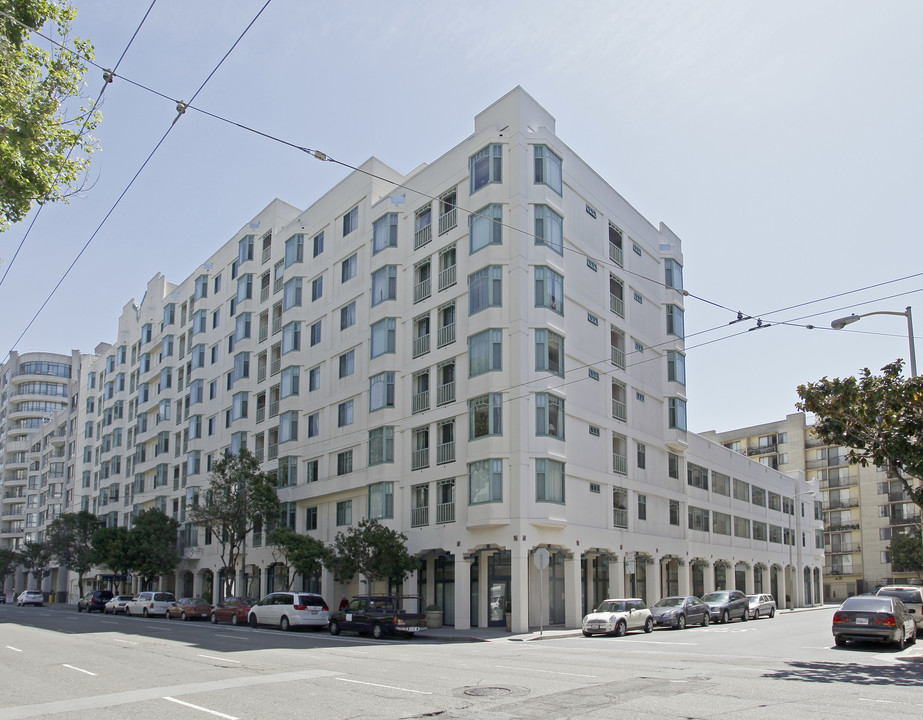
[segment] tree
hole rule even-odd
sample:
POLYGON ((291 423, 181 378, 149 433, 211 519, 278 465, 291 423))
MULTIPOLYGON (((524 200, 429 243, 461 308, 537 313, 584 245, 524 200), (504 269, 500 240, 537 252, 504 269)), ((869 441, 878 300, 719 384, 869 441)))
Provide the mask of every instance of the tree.
POLYGON ((37 583, 37 589, 40 591, 44 577, 50 574, 50 567, 53 555, 50 548, 47 544, 33 541, 25 541, 18 556, 19 562, 27 571, 32 574, 37 583))
POLYGON ((91 540, 92 546, 97 558, 97 562, 109 568, 115 576, 126 576, 132 568, 133 561, 130 532, 125 526, 114 526, 112 527, 100 527, 94 533, 91 540))
MULTIPOLYGON (((310 536, 298 534, 288 526, 274 528, 267 536, 267 543, 274 546, 289 567, 304 578, 311 577, 321 570, 328 558, 329 552, 323 542, 310 536)), ((295 574, 290 574, 286 588, 290 587, 295 574)))
POLYGON ((887 468, 902 484, 906 494, 914 503, 923 508, 923 485, 914 486, 912 480, 923 480, 923 378, 901 378, 903 361, 898 360, 882 368, 882 375, 875 376, 866 368, 856 377, 829 380, 825 377, 814 383, 799 386, 797 390, 802 401, 795 405, 800 410, 814 413, 817 419, 812 432, 827 444, 848 447, 848 462, 864 466, 872 465, 887 468))
POLYGON ((19 557, 16 552, 5 548, 0 548, 0 593, 4 592, 3 588, 7 577, 12 574, 19 563, 19 557))
POLYGON ((140 512, 135 518, 132 527, 129 531, 129 541, 131 569, 142 578, 142 587, 148 587, 153 578, 175 570, 179 562, 177 547, 177 535, 180 523, 156 508, 140 512))
POLYGON ((377 580, 390 580, 403 581, 408 575, 419 567, 419 561, 408 553, 406 546, 406 536, 382 525, 375 519, 362 519, 357 526, 348 528, 345 534, 340 531, 335 538, 328 564, 337 582, 348 583, 357 573, 364 577, 370 590, 373 582, 377 580))
POLYGON ((69 41, 70 24, 76 16, 76 10, 69 5, 51 0, 0 0, 0 11, 16 21, 0 14, 0 233, 26 216, 32 205, 64 200, 81 189, 77 184, 88 168, 95 141, 90 135, 102 118, 99 113, 80 106, 80 97, 87 66, 84 58, 93 59, 93 47, 89 42, 76 38, 69 41), (48 50, 30 42, 30 30, 23 26, 41 30, 69 49, 46 43, 48 50))
POLYGON ((259 464, 253 454, 242 448, 237 456, 228 452, 216 462, 209 478, 209 488, 204 502, 186 509, 189 521, 209 531, 218 543, 225 576, 224 595, 233 593, 234 578, 239 562, 241 566, 240 592, 246 593, 244 576, 245 570, 241 562, 246 536, 256 528, 266 527, 278 519, 280 511, 274 476, 259 469, 259 464))
POLYGON ((46 537, 47 542, 53 555, 61 565, 78 574, 78 596, 83 597, 83 577, 97 562, 97 556, 92 544, 93 533, 100 528, 100 521, 96 516, 84 509, 76 513, 63 513, 57 516, 49 526, 46 537))
POLYGON ((895 572, 915 572, 919 579, 923 580, 923 540, 921 540, 921 532, 919 526, 915 526, 907 533, 893 534, 889 548, 892 568, 895 572))

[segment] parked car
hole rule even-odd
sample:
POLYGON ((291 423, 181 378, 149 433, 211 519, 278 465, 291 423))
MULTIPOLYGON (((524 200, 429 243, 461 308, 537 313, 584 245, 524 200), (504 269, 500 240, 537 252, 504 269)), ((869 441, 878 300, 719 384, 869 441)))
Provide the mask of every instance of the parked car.
POLYGON ((673 596, 660 599, 651 609, 653 623, 658 626, 665 626, 682 630, 689 624, 695 624, 707 627, 710 621, 710 607, 701 600, 694 596, 673 596))
POLYGON ((764 615, 773 618, 777 609, 777 605, 772 595, 768 594, 755 594, 746 596, 749 603, 749 618, 756 619, 764 615))
POLYGON ((93 590, 77 600, 77 606, 78 612, 86 611, 91 612, 95 610, 103 614, 107 602, 113 597, 113 593, 108 590, 93 590))
POLYGON ((131 601, 134 596, 130 595, 115 595, 106 604, 104 608, 104 614, 127 614, 127 603, 131 601))
POLYGON ((140 615, 144 617, 153 616, 165 617, 168 607, 177 601, 175 597, 171 592, 149 591, 145 591, 140 593, 126 604, 126 615, 140 615))
POLYGON ((210 616, 211 623, 229 622, 233 625, 245 624, 248 620, 249 612, 252 606, 256 605, 258 601, 255 598, 228 596, 216 604, 212 609, 210 616))
POLYGON ((44 596, 42 592, 38 590, 26 590, 17 597, 16 606, 35 605, 42 606, 44 603, 44 596))
POLYGON ((919 586, 903 586, 894 585, 880 587, 877 592, 877 596, 885 596, 896 597, 900 599, 914 619, 918 630, 923 630, 923 589, 919 586))
POLYGON ((326 628, 329 620, 329 609, 321 596, 313 593, 288 591, 270 593, 249 609, 248 620, 250 626, 254 628, 261 624, 268 625, 277 625, 282 630, 287 631, 296 626, 306 626, 318 628, 326 628))
POLYGON ((618 636, 624 636, 628 630, 643 630, 647 633, 652 632, 654 624, 650 611, 645 606, 643 600, 635 598, 625 599, 607 599, 601 602, 594 611, 583 617, 582 626, 583 635, 587 637, 597 634, 606 634, 618 636))
POLYGON ((743 592, 736 590, 716 591, 707 593, 700 599, 710 607, 710 618, 712 622, 720 622, 727 623, 734 619, 749 620, 749 602, 743 592))
POLYGON ((370 634, 377 639, 388 633, 394 633, 403 637, 408 637, 427 628, 425 615, 422 611, 422 597, 415 595, 399 597, 384 595, 364 595, 354 597, 344 609, 330 615, 329 630, 332 635, 339 635, 342 630, 354 631, 363 634, 370 634))
POLYGON ((166 618, 169 619, 179 618, 185 621, 193 619, 207 619, 211 617, 212 605, 202 598, 197 597, 195 598, 181 598, 167 608, 166 613, 166 618))
POLYGON ((909 643, 915 642, 917 627, 913 617, 899 598, 885 595, 876 596, 858 596, 847 599, 834 614, 832 628, 836 646, 844 646, 849 641, 872 640, 887 643, 896 643, 901 650, 909 643))

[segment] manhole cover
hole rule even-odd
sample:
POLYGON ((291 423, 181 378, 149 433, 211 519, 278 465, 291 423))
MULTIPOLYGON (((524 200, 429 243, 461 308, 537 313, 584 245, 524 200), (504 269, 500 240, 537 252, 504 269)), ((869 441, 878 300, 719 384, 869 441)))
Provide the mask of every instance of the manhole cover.
POLYGON ((465 690, 464 694, 471 696, 500 696, 509 694, 513 691, 509 689, 500 687, 478 687, 465 690))

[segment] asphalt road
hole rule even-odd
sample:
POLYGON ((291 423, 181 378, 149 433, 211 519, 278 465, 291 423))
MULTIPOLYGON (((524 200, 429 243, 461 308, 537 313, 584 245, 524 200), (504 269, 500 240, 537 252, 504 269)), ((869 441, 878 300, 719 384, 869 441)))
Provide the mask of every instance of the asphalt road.
POLYGON ((291 632, 195 622, 89 615, 61 607, 23 608, 0 604, 0 718, 85 718, 273 719, 420 718, 498 720, 545 718, 719 718, 744 715, 748 718, 919 718, 923 710, 923 664, 898 661, 896 649, 873 645, 834 648, 830 631, 832 609, 779 615, 772 619, 613 638, 564 637, 522 643, 503 638, 488 642, 440 643, 418 639, 376 641, 370 638, 307 631, 291 632))

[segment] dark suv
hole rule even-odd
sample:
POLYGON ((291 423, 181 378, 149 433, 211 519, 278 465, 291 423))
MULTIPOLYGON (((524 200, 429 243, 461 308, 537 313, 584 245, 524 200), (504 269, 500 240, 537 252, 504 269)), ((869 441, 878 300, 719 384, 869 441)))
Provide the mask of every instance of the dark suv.
POLYGON ((106 590, 95 590, 88 593, 83 597, 78 600, 77 605, 78 612, 86 611, 88 612, 97 611, 101 613, 105 613, 105 605, 113 596, 113 592, 106 590))
POLYGON ((718 591, 707 593, 700 599, 710 607, 710 617, 712 622, 721 622, 726 623, 738 618, 746 622, 749 618, 749 602, 744 593, 738 590, 718 591))

